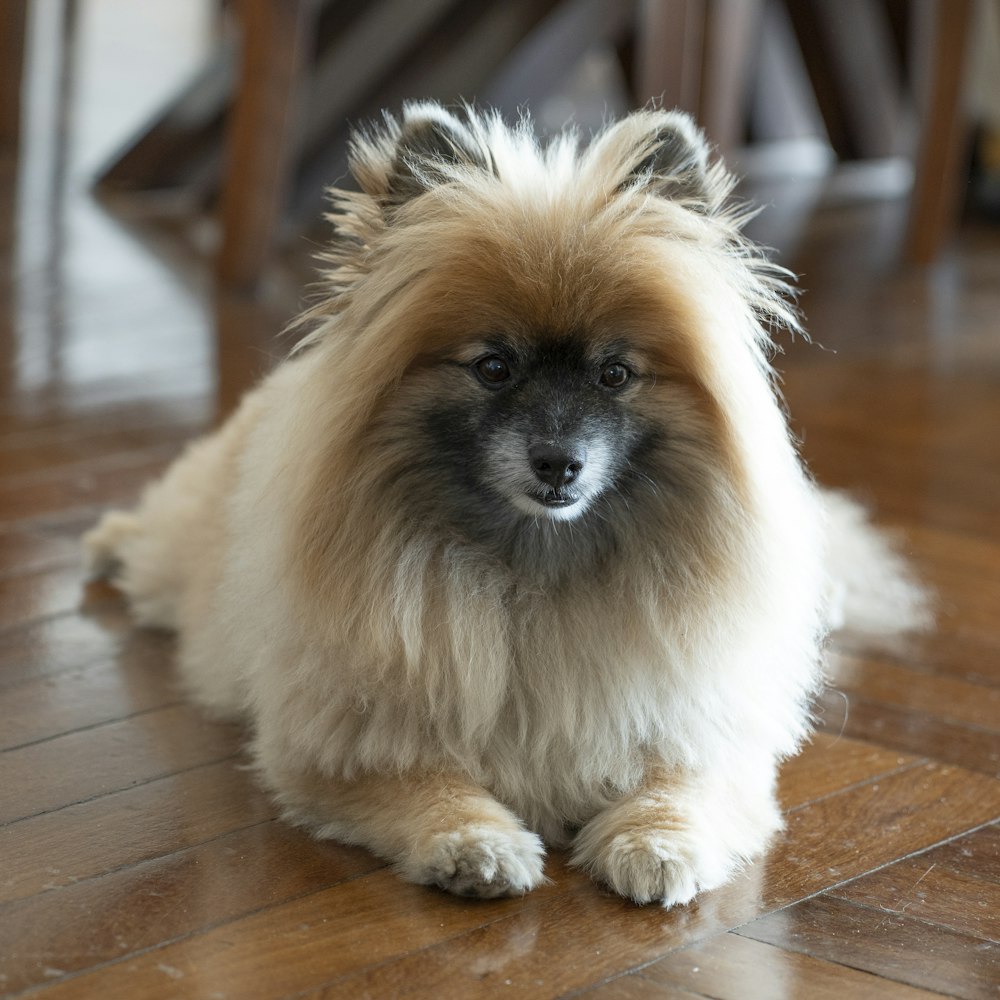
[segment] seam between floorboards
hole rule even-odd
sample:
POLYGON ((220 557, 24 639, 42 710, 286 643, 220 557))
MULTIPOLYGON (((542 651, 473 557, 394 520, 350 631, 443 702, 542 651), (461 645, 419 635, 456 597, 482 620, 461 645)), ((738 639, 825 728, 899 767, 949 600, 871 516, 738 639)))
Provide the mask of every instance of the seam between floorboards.
POLYGON ((0 755, 47 743, 65 737, 99 729, 105 726, 111 725, 137 718, 159 711, 184 706, 191 706, 191 702, 187 698, 179 697, 174 700, 122 715, 86 724, 50 735, 34 739, 18 744, 0 748, 0 755))
POLYGON ((0 822, 0 830, 8 828, 22 822, 57 813, 65 809, 90 803, 117 794, 122 794, 158 781, 166 780, 176 776, 238 758, 242 756, 242 750, 183 768, 154 775, 121 787, 108 790, 31 814, 0 822))
POLYGON ((940 921, 908 911, 895 910, 844 897, 836 894, 836 886, 825 891, 824 895, 830 896, 843 904, 872 912, 887 917, 897 917, 903 920, 912 920, 950 932, 963 937, 997 946, 1000 946, 1000 938, 984 936, 980 934, 958 928, 940 921))
MULTIPOLYGON (((919 757, 910 762, 865 778, 789 808, 783 811, 783 816, 790 816, 804 809, 849 791, 855 790, 902 773, 937 762, 927 757, 919 757)), ((870 746, 877 747, 876 743, 870 746)), ((856 742, 868 742, 860 740, 856 742)))
POLYGON ((39 899, 55 893, 136 868, 146 864, 154 863, 215 842, 233 834, 280 821, 280 817, 273 816, 253 822, 236 826, 207 838, 166 851, 124 863, 100 872, 78 878, 61 885, 51 886, 25 896, 0 901, 0 914, 4 910, 29 901, 39 899))

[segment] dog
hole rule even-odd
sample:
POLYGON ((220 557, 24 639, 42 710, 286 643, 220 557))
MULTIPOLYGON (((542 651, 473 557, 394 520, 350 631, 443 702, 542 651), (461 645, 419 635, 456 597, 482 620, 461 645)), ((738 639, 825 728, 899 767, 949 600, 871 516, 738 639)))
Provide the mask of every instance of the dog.
POLYGON ((807 737, 826 635, 853 607, 872 631, 911 627, 923 616, 921 591, 854 502, 816 488, 796 452, 770 366, 772 329, 799 329, 786 274, 741 234, 745 213, 731 201, 732 180, 688 116, 645 109, 607 127, 585 145, 572 131, 540 143, 527 119, 509 127, 496 114, 415 102, 352 140, 351 169, 360 191, 333 191, 336 241, 325 257, 322 301, 305 316, 299 344, 215 433, 191 445, 131 512, 111 512, 84 538, 90 569, 123 589, 140 624, 178 630, 180 674, 192 697, 217 715, 248 720, 255 769, 289 821, 386 858, 406 880, 481 898, 524 893, 543 882, 544 844, 570 848, 572 862, 629 900, 673 906, 720 885, 763 851, 782 821, 775 797, 776 769, 807 737), (831 557, 847 550, 852 562, 831 573, 831 557))

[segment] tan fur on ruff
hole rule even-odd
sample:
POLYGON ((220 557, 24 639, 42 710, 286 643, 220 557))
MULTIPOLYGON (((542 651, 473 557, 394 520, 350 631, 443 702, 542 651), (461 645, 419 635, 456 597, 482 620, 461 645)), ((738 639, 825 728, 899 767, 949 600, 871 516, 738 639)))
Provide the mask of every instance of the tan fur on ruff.
POLYGON ((574 862, 634 900, 680 903, 726 880, 740 864, 761 852, 781 821, 773 793, 777 761, 796 750, 807 731, 807 703, 819 680, 820 646, 832 614, 824 556, 827 516, 853 534, 855 580, 874 574, 894 593, 871 628, 911 625, 919 604, 893 556, 847 500, 824 501, 800 466, 772 385, 766 327, 793 324, 780 275, 739 235, 739 218, 724 207, 731 184, 688 119, 678 113, 642 112, 608 128, 583 149, 571 134, 540 148, 527 126, 424 104, 355 143, 352 169, 364 193, 335 192, 339 242, 328 258, 327 292, 301 348, 253 391, 221 431, 191 446, 132 513, 110 513, 86 539, 94 570, 114 574, 142 623, 179 630, 181 672, 193 696, 212 711, 249 718, 259 775, 290 817, 324 835, 370 847, 411 880, 484 896, 524 891, 542 881, 543 841, 572 844, 574 862), (465 373, 487 332, 512 331, 526 341, 575 335, 622 340, 636 379, 619 398, 634 419, 664 429, 658 469, 634 506, 620 506, 613 547, 592 558, 574 549, 578 522, 528 526, 499 555, 436 507, 434 483, 422 480, 420 423, 430 406, 473 406, 478 389, 465 373))

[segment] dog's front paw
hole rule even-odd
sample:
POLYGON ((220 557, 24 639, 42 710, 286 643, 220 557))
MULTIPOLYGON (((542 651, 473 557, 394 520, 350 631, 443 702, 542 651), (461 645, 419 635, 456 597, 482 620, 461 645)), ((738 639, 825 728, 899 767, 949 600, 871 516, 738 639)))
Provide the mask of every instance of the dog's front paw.
POLYGON ((489 826, 467 826, 455 830, 434 834, 427 838, 398 867, 404 877, 419 884, 435 885, 457 895, 487 898, 522 894, 542 883, 544 849, 539 836, 522 829, 500 829, 489 826))
POLYGON ((679 831, 638 825, 618 832, 605 832, 605 836, 587 837, 586 827, 578 840, 573 859, 574 864, 584 868, 619 894, 641 904, 659 902, 666 906, 682 905, 691 901, 697 893, 719 886, 727 880, 734 866, 726 854, 693 843, 690 837, 679 831))
POLYGON ((684 905, 699 893, 724 885, 745 859, 758 854, 777 821, 770 796, 761 795, 758 814, 744 808, 720 808, 717 792, 666 772, 653 771, 646 785, 595 815, 581 830, 575 840, 572 862, 623 896, 641 904, 659 902, 666 906, 684 905), (707 801, 714 801, 717 808, 706 810, 707 801))

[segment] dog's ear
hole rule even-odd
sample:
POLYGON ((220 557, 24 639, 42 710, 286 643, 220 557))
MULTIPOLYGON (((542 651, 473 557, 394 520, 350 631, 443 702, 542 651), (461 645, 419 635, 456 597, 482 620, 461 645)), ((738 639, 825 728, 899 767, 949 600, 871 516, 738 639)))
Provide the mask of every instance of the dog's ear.
POLYGON ((469 128, 457 117, 436 104, 409 105, 405 110, 402 132, 397 144, 389 178, 389 196, 394 203, 402 203, 454 177, 454 172, 448 168, 463 167, 489 171, 488 152, 469 128))
POLYGON ((689 115, 679 111, 640 111, 629 116, 612 129, 607 136, 616 142, 626 174, 621 188, 648 187, 663 197, 684 202, 693 208, 711 213, 717 208, 728 192, 729 185, 722 170, 709 164, 709 143, 689 115))
POLYGON ((401 123, 386 115, 384 130, 373 135, 355 136, 352 143, 351 170, 363 189, 386 208, 400 206, 434 187, 455 179, 462 169, 490 170, 489 151, 473 130, 457 116, 434 102, 405 104, 401 123))

